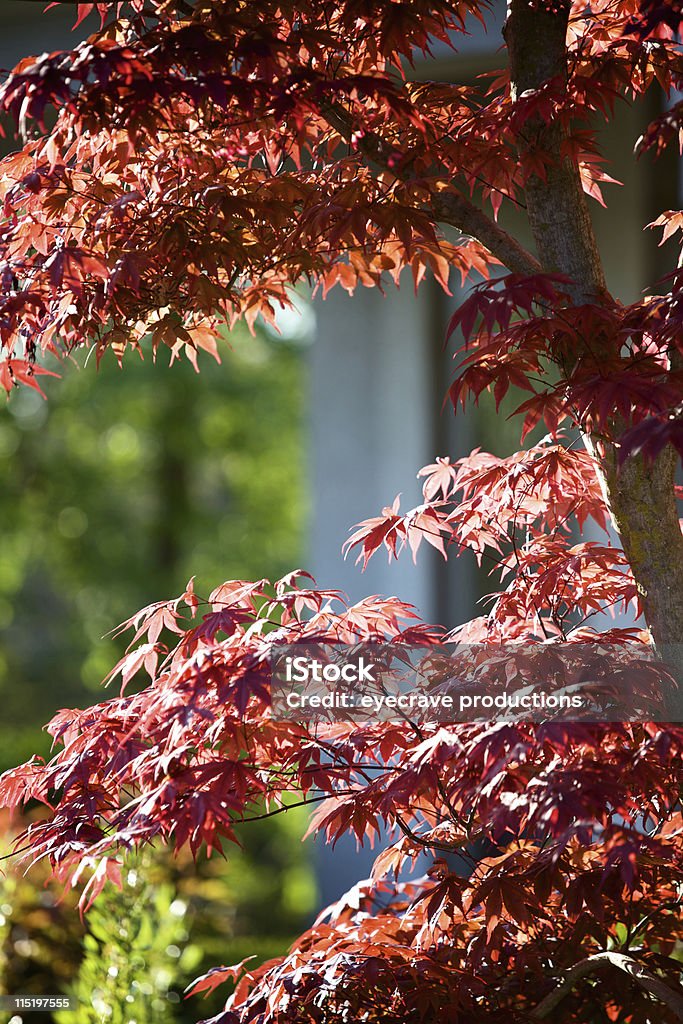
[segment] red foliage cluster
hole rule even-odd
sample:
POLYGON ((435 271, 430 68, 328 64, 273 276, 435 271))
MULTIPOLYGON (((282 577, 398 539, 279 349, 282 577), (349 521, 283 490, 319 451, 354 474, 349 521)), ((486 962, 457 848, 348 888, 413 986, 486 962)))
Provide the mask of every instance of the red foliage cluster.
POLYGON ((568 305, 561 295, 562 281, 545 275, 525 279, 512 275, 500 281, 477 286, 452 317, 449 333, 461 330, 464 341, 459 372, 449 392, 453 403, 465 405, 469 397, 478 400, 483 391, 493 391, 497 409, 512 386, 533 394, 515 410, 523 416, 522 440, 542 419, 554 435, 564 421, 603 439, 619 440, 626 425, 624 458, 634 446, 633 438, 652 438, 653 458, 669 440, 676 445, 677 433, 659 443, 654 420, 677 413, 683 391, 683 374, 676 362, 682 322, 679 295, 652 296, 628 306, 606 298, 599 304, 568 305), (553 381, 549 369, 554 366, 558 370, 553 381), (615 419, 620 433, 614 433, 615 419), (630 433, 637 424, 638 434, 630 433))
MULTIPOLYGON (((584 640, 594 635, 586 621, 604 609, 627 611, 631 602, 637 607, 637 592, 622 551, 608 542, 576 541, 575 529, 590 519, 606 530, 606 510, 593 459, 586 452, 554 443, 548 437, 537 446, 503 459, 478 451, 454 464, 443 458, 419 472, 424 477, 424 503, 402 515, 397 504, 359 526, 346 544, 349 549, 360 546, 363 563, 382 545, 395 557, 407 545, 415 556, 423 540, 447 556, 447 545, 454 545, 457 553, 472 550, 480 562, 485 558, 507 586, 491 596, 491 613, 449 634, 447 638, 481 642, 543 638, 584 640)), ((606 639, 627 639, 624 631, 600 635, 606 639)))
MULTIPOLYGON (((497 252, 498 227, 469 200, 474 192, 496 213, 502 202, 520 200, 527 177, 542 168, 543 154, 518 159, 515 145, 522 125, 533 115, 570 124, 572 154, 579 162, 587 191, 600 199, 601 164, 589 118, 597 111, 606 113, 620 92, 642 92, 654 81, 676 85, 679 59, 672 47, 627 35, 630 20, 640 14, 636 3, 579 5, 571 23, 571 87, 551 81, 540 91, 512 100, 506 75, 495 75, 487 89, 410 81, 405 66, 422 51, 457 39, 472 16, 484 17, 487 5, 449 0, 238 5, 222 0, 182 8, 158 2, 119 4, 119 18, 75 49, 22 60, 0 90, 0 107, 17 118, 30 141, 0 165, 4 218, 0 249, 3 266, 0 335, 4 348, 63 352, 94 343, 99 357, 110 346, 118 356, 146 341, 194 356, 198 347, 214 351, 212 328, 217 320, 273 315, 274 306, 287 300, 287 288, 304 278, 329 286, 376 285, 410 265, 416 281, 430 268, 446 287, 450 267, 483 273, 506 254, 497 252), (446 220, 463 228, 461 242, 446 241, 437 223, 446 220), (55 128, 34 138, 49 108, 58 112, 55 128)), ((79 4, 79 18, 95 7, 105 16, 113 5, 79 4)))
MULTIPOLYGON (((33 824, 17 842, 30 845, 31 858, 49 856, 63 879, 93 869, 82 898, 85 906, 117 871, 116 852, 158 838, 197 851, 202 844, 219 849, 238 824, 259 813, 279 813, 298 798, 319 805, 310 826, 333 842, 350 829, 362 843, 388 831, 394 838, 375 863, 374 877, 320 919, 285 958, 244 976, 220 1021, 335 1019, 346 1012, 381 1019, 427 1020, 436 1008, 450 1020, 486 1020, 510 1012, 522 1019, 554 988, 553 975, 584 958, 615 947, 646 949, 645 965, 671 975, 680 927, 676 878, 681 869, 683 825, 678 807, 683 728, 652 725, 485 724, 436 728, 384 723, 308 727, 269 719, 269 654, 285 635, 288 641, 430 643, 437 633, 408 623, 413 612, 398 602, 369 599, 348 608, 336 593, 308 589, 302 573, 275 584, 227 584, 213 593, 203 616, 192 586, 176 601, 150 606, 125 625, 134 629, 136 646, 114 670, 124 680, 121 696, 80 712, 60 712, 49 727, 61 749, 48 767, 36 761, 7 774, 0 785, 3 804, 18 805, 36 799, 54 808, 44 821, 33 824), (426 877, 398 888, 384 879, 425 852, 436 858, 426 877), (150 675, 148 686, 128 695, 124 689, 138 671, 150 675), (449 868, 448 855, 458 855, 466 870, 449 868)), ((599 1001, 618 1003, 624 984, 613 977, 599 1001)), ((647 1012, 648 996, 634 988, 629 997, 647 1012)), ((211 984, 231 975, 219 970, 211 984)))
MULTIPOLYGON (((126 349, 216 354, 216 323, 272 317, 297 283, 383 286, 409 268, 417 285, 428 270, 447 288, 450 269, 483 278, 454 316, 449 330, 462 339, 453 404, 492 390, 499 405, 512 386, 531 393, 521 406, 525 434, 543 420, 551 433, 534 447, 503 459, 478 451, 454 463, 443 457, 424 469, 424 504, 404 514, 396 504, 361 525, 348 541, 365 562, 376 550, 467 549, 492 562, 501 582, 487 615, 451 633, 418 622, 411 607, 375 596, 352 606, 296 573, 276 584, 228 582, 200 603, 191 583, 177 600, 151 605, 129 621, 134 643, 113 673, 122 679, 121 695, 85 710, 60 712, 49 726, 58 750, 47 765, 36 759, 2 776, 0 800, 11 807, 38 800, 47 813, 19 839, 31 858, 48 857, 61 877, 77 882, 90 869, 84 907, 117 871, 117 857, 135 845, 158 840, 219 849, 250 816, 285 812, 293 800, 320 804, 310 827, 333 841, 349 830, 362 842, 390 833, 372 876, 317 921, 284 958, 243 974, 220 1020, 224 1024, 316 1021, 529 1021, 561 1011, 563 1020, 632 1023, 683 1019, 680 973, 683 826, 679 809, 683 727, 652 724, 307 725, 275 722, 269 714, 270 654, 282 642, 580 641, 595 636, 589 619, 605 609, 638 607, 641 596, 622 549, 576 537, 588 519, 605 528, 608 511, 598 473, 605 446, 621 445, 621 458, 656 457, 670 444, 681 450, 681 275, 673 275, 668 291, 626 306, 606 294, 579 305, 568 300, 573 282, 538 261, 496 222, 500 205, 523 202, 525 187, 553 169, 548 152, 517 144, 528 123, 562 128, 562 160, 577 167, 586 193, 603 202, 595 116, 609 116, 617 98, 681 87, 678 5, 606 0, 572 5, 567 37, 567 72, 516 96, 506 70, 471 88, 413 80, 410 63, 436 45, 452 45, 487 4, 452 0, 357 0, 239 3, 229 0, 132 0, 118 5, 79 3, 78 19, 99 12, 104 27, 73 50, 23 60, 0 89, 0 109, 15 116, 27 141, 0 164, 1 385, 35 384, 46 352, 62 356, 86 345, 122 358, 126 349), (386 879, 425 852, 434 860, 425 877, 410 883, 386 879), (592 454, 578 450, 563 429, 577 427, 590 437, 592 454), (492 283, 488 272, 502 263, 512 274, 492 283)), ((641 146, 661 149, 680 128, 681 110, 675 107, 648 127, 641 146)), ((643 638, 636 629, 611 629, 599 635, 615 644, 643 638)), ((683 224, 681 211, 668 211, 656 222, 669 237, 683 224)), ((241 972, 224 967, 199 982, 200 992, 241 972)), ((564 4, 530 4, 552 17, 564 4)))

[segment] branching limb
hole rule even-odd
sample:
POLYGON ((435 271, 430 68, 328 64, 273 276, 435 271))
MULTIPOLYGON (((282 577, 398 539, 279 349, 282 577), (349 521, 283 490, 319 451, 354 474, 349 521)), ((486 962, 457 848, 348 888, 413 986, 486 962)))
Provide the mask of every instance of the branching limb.
POLYGON ((579 962, 568 971, 560 985, 545 997, 531 1013, 531 1018, 539 1020, 546 1019, 572 991, 581 980, 594 974, 604 967, 614 967, 626 973, 642 988, 668 1007, 679 1020, 683 1020, 683 989, 678 986, 674 988, 664 982, 632 957, 622 953, 605 951, 591 956, 579 962))
MULTIPOLYGON (((436 220, 454 227, 463 234, 475 238, 510 271, 530 277, 541 272, 541 266, 536 257, 467 197, 459 193, 441 193, 430 196, 428 211, 436 220)), ((401 181, 410 181, 413 177, 390 164, 390 155, 383 143, 377 136, 368 134, 356 140, 357 147, 378 166, 401 181)), ((337 104, 327 103, 321 106, 321 112, 327 121, 344 140, 351 144, 353 136, 353 127, 348 113, 337 104)))

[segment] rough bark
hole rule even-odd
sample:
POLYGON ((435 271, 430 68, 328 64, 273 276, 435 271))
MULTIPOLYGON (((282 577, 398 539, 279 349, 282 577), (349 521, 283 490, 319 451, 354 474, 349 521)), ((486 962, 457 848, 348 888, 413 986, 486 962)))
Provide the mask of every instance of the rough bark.
MULTIPOLYGON (((596 301, 606 292, 605 277, 580 179, 579 170, 574 160, 562 156, 563 132, 559 123, 548 123, 537 117, 526 121, 520 140, 520 150, 528 158, 539 152, 547 161, 545 177, 531 176, 525 186, 528 215, 535 243, 545 270, 566 274, 572 280, 571 295, 575 302, 596 301)), ((512 100, 554 78, 567 79, 566 39, 569 4, 560 3, 553 5, 558 10, 548 11, 543 0, 510 0, 504 33, 510 57, 512 100)))
MULTIPOLYGON (((683 534, 680 529, 674 491, 675 453, 669 449, 649 468, 641 458, 630 458, 619 472, 616 448, 608 444, 593 447, 601 469, 603 486, 612 517, 640 593, 644 615, 654 641, 663 654, 676 657, 679 672, 683 665, 679 652, 670 650, 667 645, 683 643, 683 534)), ((577 164, 566 155, 562 126, 536 118, 528 120, 520 139, 520 157, 542 152, 549 158, 546 176, 531 175, 525 187, 529 220, 540 261, 545 271, 560 272, 571 278, 570 296, 575 303, 600 302, 606 295, 605 277, 577 164)), ((528 90, 536 90, 550 79, 568 79, 566 40, 569 4, 556 0, 509 0, 508 15, 504 33, 509 52, 513 99, 528 90)), ((614 420, 615 436, 625 426, 614 420)))

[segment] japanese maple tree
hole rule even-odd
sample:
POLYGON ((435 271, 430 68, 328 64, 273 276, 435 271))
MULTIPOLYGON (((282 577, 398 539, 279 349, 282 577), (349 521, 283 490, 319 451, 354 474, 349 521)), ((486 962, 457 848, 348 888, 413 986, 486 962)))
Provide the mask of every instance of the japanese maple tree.
MULTIPOLYGON (((492 565, 499 582, 488 614, 455 631, 420 623, 408 605, 374 595, 352 606, 297 571, 276 583, 229 581, 202 601, 193 587, 132 617, 132 645, 116 669, 121 695, 84 710, 61 711, 49 726, 58 750, 47 765, 35 759, 1 778, 0 795, 9 806, 41 801, 46 811, 18 840, 28 859, 48 857, 60 877, 83 886, 84 907, 117 875, 125 850, 154 841, 219 849, 250 816, 283 812, 294 799, 318 805, 310 827, 333 841, 349 830, 362 842, 389 833, 370 878, 325 912, 284 958, 260 967, 222 967, 198 982, 200 992, 238 976, 222 1024, 316 1021, 508 1021, 644 1022, 681 1020, 682 724, 506 722, 443 726, 405 722, 315 725, 276 721, 270 714, 270 653, 281 642, 421 644, 534 640, 551 647, 590 640, 679 650, 683 634, 683 547, 674 474, 683 448, 683 277, 679 269, 628 306, 610 293, 591 223, 590 202, 602 199, 601 129, 617 103, 656 89, 670 102, 637 143, 640 150, 664 150, 683 130, 681 5, 674 2, 510 0, 500 72, 468 85, 411 80, 411 63, 438 43, 455 46, 474 18, 487 23, 490 5, 472 0, 259 0, 131 0, 117 4, 79 3, 78 20, 93 16, 94 35, 70 51, 24 59, 1 87, 0 103, 22 131, 22 148, 0 162, 2 196, 0 333, 2 385, 39 387, 46 353, 65 358, 81 347, 125 361, 137 350, 216 354, 217 325, 272 317, 297 284, 381 287, 409 269, 417 286, 429 272, 447 289, 451 272, 478 279, 449 326, 462 340, 450 394, 455 407, 491 389, 499 405, 512 386, 527 392, 519 409, 523 437, 543 420, 548 437, 506 459, 478 451, 453 463, 443 455, 424 470, 424 503, 406 513, 393 505, 358 527, 348 543, 365 561, 379 549, 417 553, 423 540, 447 555, 469 550, 492 565), (499 211, 513 205, 526 215, 532 250, 500 225, 499 211), (646 628, 599 628, 604 609, 632 609, 646 628), (433 858, 427 876, 406 882, 397 873, 425 852, 433 858), (615 529, 621 546, 579 536, 588 522, 615 529), (450 854, 471 862, 455 873, 450 854)), ((663 211, 657 222, 667 238, 683 227, 683 211, 663 211)))

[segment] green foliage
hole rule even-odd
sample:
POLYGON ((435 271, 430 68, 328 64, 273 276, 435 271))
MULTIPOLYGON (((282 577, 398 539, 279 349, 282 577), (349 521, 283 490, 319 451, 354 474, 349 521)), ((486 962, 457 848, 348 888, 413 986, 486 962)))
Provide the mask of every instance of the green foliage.
POLYGON ((306 810, 297 807, 275 819, 250 823, 243 831, 244 850, 229 848, 226 858, 202 856, 196 864, 186 852, 174 858, 166 848, 150 849, 143 856, 128 862, 122 891, 109 884, 81 922, 76 907, 77 893, 64 893, 51 877, 46 864, 34 866, 26 877, 12 867, 0 880, 0 994, 67 994, 76 997, 75 1010, 32 1015, 29 1024, 125 1024, 131 1018, 138 1023, 189 1024, 218 1012, 226 996, 221 990, 206 998, 181 999, 182 990, 191 980, 219 962, 232 963, 254 955, 257 963, 282 954, 310 917, 316 901, 315 886, 300 837, 305 828, 306 810))
POLYGON ((35 753, 46 753, 49 741, 38 731, 55 709, 101 700, 100 681, 121 652, 120 642, 102 638, 132 609, 181 591, 191 573, 197 574, 202 593, 226 578, 277 576, 302 561, 305 486, 301 437, 304 381, 301 347, 258 333, 254 339, 241 327, 220 344, 222 366, 205 355, 199 377, 185 360, 169 368, 162 352, 157 366, 130 357, 124 375, 109 355, 97 372, 92 359, 81 371, 67 367, 62 380, 48 382, 49 403, 27 389, 18 390, 0 412, 0 515, 4 526, 0 555, 0 698, 4 707, 0 732, 0 771, 35 753))
MULTIPOLYGON (((64 994, 77 971, 82 954, 82 943, 85 927, 77 912, 75 893, 64 893, 50 876, 47 864, 37 865, 27 876, 3 862, 0 877, 0 994, 43 996, 47 994, 64 994)), ((52 1019, 51 1015, 39 1012, 31 1017, 31 1024, 43 1024, 52 1019)), ((2 841, 0 850, 4 855, 10 846, 2 841)))
POLYGON ((108 887, 88 914, 88 931, 83 940, 84 954, 77 977, 69 992, 75 1003, 71 1009, 54 1013, 56 1024, 172 1024, 176 1019, 175 1006, 180 1003, 182 988, 201 958, 201 950, 188 943, 187 903, 177 897, 171 884, 153 884, 149 879, 150 861, 149 856, 131 861, 124 872, 122 890, 108 887))
MULTIPOLYGON (((48 738, 39 730, 52 711, 67 704, 89 704, 101 698, 100 681, 121 651, 121 642, 102 637, 135 607, 180 591, 192 571, 198 573, 198 591, 205 592, 226 577, 275 576, 302 560, 304 505, 302 426, 304 379, 301 347, 260 333, 252 339, 240 328, 221 347, 222 366, 205 357, 199 377, 186 362, 169 367, 129 359, 125 375, 107 358, 97 373, 92 362, 49 383, 49 404, 28 390, 15 393, 0 414, 0 511, 4 525, 0 558, 0 697, 4 706, 0 734, 0 770, 48 747, 48 738)), ((190 979, 216 963, 237 960, 255 952, 261 960, 281 953, 305 923, 315 903, 314 884, 300 840, 304 813, 297 808, 273 821, 254 822, 243 831, 244 850, 230 849, 227 859, 173 860, 163 851, 153 851, 128 874, 123 892, 109 888, 81 923, 71 894, 65 899, 40 867, 25 877, 13 870, 0 880, 0 993, 74 993, 78 999, 77 1010, 59 1015, 60 1024, 116 1024, 125 1020, 185 1023, 218 1011, 222 999, 173 1001, 190 979)), ((33 1024, 58 1018, 39 1014, 33 1024)))

